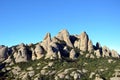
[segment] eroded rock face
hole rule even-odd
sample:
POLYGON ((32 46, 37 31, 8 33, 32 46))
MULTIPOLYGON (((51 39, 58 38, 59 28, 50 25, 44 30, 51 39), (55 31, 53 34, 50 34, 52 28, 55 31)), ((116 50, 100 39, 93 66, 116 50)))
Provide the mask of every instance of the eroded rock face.
POLYGON ((59 33, 57 36, 58 39, 63 40, 64 40, 69 47, 73 47, 73 45, 70 40, 70 36, 68 31, 67 30, 63 30, 60 32, 59 33))
POLYGON ((103 54, 101 55, 104 57, 111 57, 111 52, 109 48, 105 46, 103 46, 102 51, 103 54))
POLYGON ((8 47, 2 46, 0 46, 0 62, 4 60, 8 57, 8 47))
POLYGON ((80 42, 81 40, 80 46, 80 50, 83 51, 87 51, 88 49, 88 41, 89 39, 87 34, 85 33, 87 32, 82 32, 80 36, 80 42))
POLYGON ((80 49, 80 38, 78 41, 77 39, 74 43, 74 47, 80 49))
POLYGON ((111 56, 115 58, 119 58, 119 54, 114 50, 111 51, 111 56))
POLYGON ((94 48, 93 47, 92 41, 90 39, 88 42, 88 50, 90 53, 93 52, 94 48))
POLYGON ((97 57, 98 58, 102 57, 101 56, 100 50, 99 49, 95 51, 94 52, 97 57))
POLYGON ((35 49, 36 59, 39 59, 43 57, 44 56, 44 52, 41 46, 40 45, 36 45, 35 49))
MULTIPOLYGON (((104 64, 108 63, 107 62, 110 64, 115 64, 115 66, 118 59, 113 59, 108 57, 110 57, 119 58, 119 54, 114 50, 111 50, 107 47, 103 47, 98 43, 95 45, 93 45, 92 41, 91 41, 86 33, 87 32, 84 32, 80 35, 73 35, 71 36, 66 30, 62 30, 56 37, 51 38, 51 37, 50 33, 47 33, 47 34, 43 41, 35 44, 24 45, 23 43, 19 45, 13 46, 9 48, 8 48, 4 46, 0 46, 0 62, 5 64, 2 65, 2 69, 0 64, 0 70, 3 72, 12 72, 13 75, 14 73, 13 77, 15 80, 19 79, 19 78, 23 80, 29 80, 30 77, 31 79, 32 80, 37 80, 41 79, 45 76, 52 76, 53 80, 57 80, 61 79, 61 80, 65 79, 70 80, 79 80, 83 78, 84 76, 88 76, 88 77, 92 79, 95 78, 95 80, 103 80, 101 77, 101 76, 95 74, 100 72, 100 74, 104 71, 110 70, 109 67, 106 67, 102 68, 101 65, 102 67, 101 63, 99 68, 98 66, 98 69, 92 70, 91 71, 89 66, 92 65, 88 63, 92 61, 95 62, 92 60, 98 60, 93 58, 98 58, 103 57, 109 60, 104 64), (14 66, 15 63, 24 62, 26 62, 30 60, 34 60, 32 66, 30 65, 25 69, 23 69, 24 65, 19 65, 20 68, 14 66), (40 59, 42 60, 44 59, 46 61, 41 61, 36 59, 40 59), (90 58, 91 58, 93 59, 89 59, 90 58)), ((114 80, 118 79, 115 77, 114 77, 113 76, 114 80)), ((99 62, 98 62, 94 65, 99 64, 99 62)), ((115 67, 117 68, 118 67, 119 69, 119 66, 115 67)), ((25 68, 27 66, 26 64, 25 68)), ((90 68, 92 69, 94 69, 94 68, 90 68)))
POLYGON ((71 59, 75 59, 76 57, 76 53, 73 48, 70 52, 70 57, 71 59))
POLYGON ((27 50, 25 46, 23 45, 19 45, 18 47, 18 51, 14 53, 15 62, 17 63, 22 62, 27 62, 28 60, 27 50))
POLYGON ((41 42, 41 46, 43 46, 43 48, 47 51, 48 50, 48 46, 51 42, 51 34, 49 33, 47 33, 42 43, 41 42))
POLYGON ((48 46, 47 55, 46 53, 45 59, 50 58, 48 59, 53 59, 57 58, 57 56, 56 51, 53 51, 54 47, 50 46, 48 46))
POLYGON ((114 50, 110 50, 109 48, 104 46, 103 48, 100 44, 100 43, 97 42, 96 45, 93 45, 92 41, 89 38, 86 32, 83 32, 79 35, 70 35, 68 31, 66 30, 62 30, 62 31, 58 33, 58 35, 52 38, 50 33, 47 33, 43 41, 36 44, 32 44, 32 43, 28 45, 23 44, 23 43, 19 45, 13 46, 9 48, 8 48, 4 46, 0 46, 0 62, 4 60, 8 63, 13 62, 14 59, 16 63, 23 62, 27 62, 29 60, 34 60, 42 58, 44 55, 46 60, 47 58, 51 59, 55 59, 57 58, 62 59, 62 57, 68 57, 72 59, 78 58, 76 57, 76 53, 77 53, 79 57, 79 55, 84 55, 85 52, 87 52, 89 53, 84 56, 90 58, 95 58, 94 54, 98 57, 96 58, 105 57, 110 57, 119 58, 119 54, 114 50), (10 56, 10 55, 12 54, 13 55, 12 60, 10 56))

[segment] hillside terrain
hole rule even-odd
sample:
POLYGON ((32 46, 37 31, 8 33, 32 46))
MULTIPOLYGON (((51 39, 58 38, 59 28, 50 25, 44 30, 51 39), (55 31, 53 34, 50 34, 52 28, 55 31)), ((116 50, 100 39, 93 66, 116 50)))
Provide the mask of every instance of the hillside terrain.
POLYGON ((62 30, 55 36, 51 38, 51 34, 47 33, 43 41, 39 42, 35 44, 31 43, 32 44, 27 44, 21 43, 21 44, 9 47, 2 45, 0 47, 0 80, 120 80, 120 57, 118 53, 114 50, 110 50, 109 48, 105 46, 101 46, 99 42, 97 42, 94 46, 93 44, 86 32, 83 32, 79 35, 70 35, 68 31, 66 30, 62 30))

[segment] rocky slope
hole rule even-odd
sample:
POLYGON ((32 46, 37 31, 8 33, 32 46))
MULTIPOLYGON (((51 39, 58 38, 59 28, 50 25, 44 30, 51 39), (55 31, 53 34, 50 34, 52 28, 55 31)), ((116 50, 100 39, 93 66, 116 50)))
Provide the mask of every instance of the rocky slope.
POLYGON ((63 30, 58 33, 58 35, 52 38, 50 33, 47 33, 45 37, 42 42, 39 42, 39 43, 26 45, 22 43, 22 44, 10 47, 7 47, 3 45, 0 46, 0 80, 61 80, 59 79, 64 80, 62 79, 69 80, 110 80, 108 79, 115 80, 120 80, 120 78, 115 75, 118 75, 114 73, 119 73, 120 64, 119 63, 119 54, 114 50, 110 50, 108 47, 104 46, 102 47, 97 41, 96 45, 93 45, 92 42, 86 32, 83 32, 79 35, 70 35, 68 31, 67 30, 63 30))

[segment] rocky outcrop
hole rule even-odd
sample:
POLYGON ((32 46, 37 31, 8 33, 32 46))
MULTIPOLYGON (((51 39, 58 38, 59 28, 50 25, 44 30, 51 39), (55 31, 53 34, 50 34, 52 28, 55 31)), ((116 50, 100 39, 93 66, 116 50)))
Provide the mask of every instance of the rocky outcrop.
POLYGON ((102 51, 103 55, 101 56, 106 57, 111 57, 111 52, 108 47, 104 46, 103 45, 102 51))
POLYGON ((75 59, 76 58, 76 54, 73 48, 70 52, 70 57, 71 59, 75 59))
POLYGON ((100 50, 95 50, 94 52, 97 58, 100 58, 101 56, 100 50))
POLYGON ((115 58, 119 58, 119 53, 118 55, 117 51, 113 50, 111 52, 111 56, 115 58))
POLYGON ((43 57, 44 56, 44 52, 42 47, 40 45, 36 45, 35 50, 36 59, 39 59, 43 57))
POLYGON ((42 43, 41 42, 41 46, 43 46, 44 50, 48 51, 46 50, 48 50, 48 46, 51 42, 51 34, 49 33, 47 33, 42 43))
POLYGON ((6 59, 7 59, 8 55, 8 47, 2 46, 0 46, 0 62, 1 62, 6 59))
POLYGON ((45 37, 42 42, 41 42, 34 44, 32 43, 28 45, 23 44, 23 43, 19 45, 13 46, 9 48, 4 46, 0 46, 0 62, 4 61, 8 63, 12 63, 17 62, 15 63, 23 62, 27 62, 28 60, 32 60, 41 59, 42 57, 46 59, 58 59, 56 58, 62 59, 64 57, 69 57, 71 59, 75 59, 80 56, 85 54, 86 52, 85 57, 88 58, 95 58, 95 55, 97 58, 104 57, 110 57, 119 58, 119 54, 114 50, 111 50, 107 47, 106 46, 102 47, 98 41, 95 46, 89 38, 86 32, 83 32, 79 35, 70 35, 68 31, 67 30, 63 30, 59 32, 58 35, 52 38, 50 33, 47 33, 45 37))
POLYGON ((92 41, 89 38, 86 32, 83 32, 79 35, 70 35, 68 31, 66 30, 62 30, 62 31, 58 33, 58 35, 52 38, 50 33, 47 33, 43 41, 40 42, 35 44, 32 43, 28 45, 23 44, 12 46, 13 47, 0 46, 0 80, 10 80, 8 79, 17 80, 65 80, 63 79, 68 80, 94 80, 115 80, 120 79, 119 76, 120 72, 118 69, 117 73, 112 73, 116 68, 120 69, 119 58, 119 54, 114 50, 110 50, 108 47, 104 46, 102 47, 97 41, 96 45, 93 45, 92 41), (118 76, 112 77, 116 74, 118 76), (105 77, 106 75, 107 77, 107 78, 105 77))
POLYGON ((73 47, 73 45, 70 40, 70 36, 68 31, 66 30, 62 30, 62 31, 58 33, 57 38, 62 41, 65 41, 66 43, 69 47, 73 47))
POLYGON ((49 59, 47 58, 52 59, 58 58, 57 57, 57 55, 55 51, 53 51, 54 47, 50 46, 48 46, 47 55, 46 53, 45 59, 49 59))
POLYGON ((85 33, 87 32, 82 32, 80 36, 80 50, 83 51, 87 51, 88 49, 88 41, 89 39, 87 34, 85 33))
POLYGON ((16 63, 23 62, 27 62, 28 60, 28 56, 30 55, 27 54, 27 50, 24 44, 22 44, 16 47, 19 49, 15 52, 13 56, 14 56, 15 60, 16 63))
POLYGON ((90 53, 93 52, 94 48, 93 47, 92 41, 90 39, 88 42, 88 50, 90 53))

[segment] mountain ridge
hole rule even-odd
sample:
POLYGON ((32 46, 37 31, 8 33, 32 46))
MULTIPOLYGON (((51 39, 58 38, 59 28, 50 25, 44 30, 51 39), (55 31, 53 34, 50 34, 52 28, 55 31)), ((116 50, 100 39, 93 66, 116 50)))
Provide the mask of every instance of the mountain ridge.
MULTIPOLYGON (((30 71, 33 71, 29 73, 25 72, 27 73, 25 77, 30 77, 34 76, 35 74, 33 69, 32 68, 37 66, 38 64, 37 63, 41 62, 40 64, 42 63, 41 61, 45 62, 43 63, 44 65, 47 63, 50 68, 54 63, 55 73, 53 73, 60 77, 59 78, 55 76, 54 77, 55 80, 63 79, 62 74, 63 76, 62 72, 60 76, 56 70, 58 68, 62 69, 63 68, 59 67, 62 66, 72 64, 76 65, 75 69, 73 65, 71 65, 70 71, 73 70, 78 70, 73 73, 73 77, 71 76, 70 80, 72 80, 74 77, 74 80, 80 80, 80 76, 84 75, 85 77, 86 72, 88 72, 90 71, 88 67, 87 69, 89 70, 82 71, 83 68, 78 67, 78 65, 82 67, 84 63, 84 65, 89 64, 88 62, 92 60, 94 63, 90 63, 94 65, 97 61, 101 63, 96 63, 98 64, 104 64, 100 61, 105 61, 107 63, 108 63, 110 70, 111 69, 110 65, 111 61, 115 66, 117 64, 113 61, 118 62, 117 59, 118 61, 120 57, 118 53, 114 50, 110 50, 108 47, 104 46, 102 47, 97 41, 96 45, 93 45, 92 41, 89 38, 88 34, 85 32, 83 32, 79 35, 70 35, 68 31, 66 29, 62 30, 57 34, 57 35, 52 38, 50 33, 47 33, 43 40, 44 41, 38 42, 40 43, 32 44, 32 43, 28 45, 28 44, 21 43, 21 44, 9 47, 7 47, 3 45, 0 46, 0 60, 1 64, 0 66, 4 64, 7 66, 8 66, 6 69, 6 67, 2 67, 3 71, 2 73, 5 71, 5 73, 14 74, 12 77, 16 75, 12 72, 11 71, 17 69, 16 68, 15 65, 19 65, 22 67, 17 67, 18 71, 18 72, 14 72, 19 74, 18 77, 19 78, 23 80, 26 80, 26 78, 25 79, 20 76, 21 73, 23 73, 23 72, 19 73, 19 70, 21 71, 22 70, 18 68, 23 68, 24 70, 24 66, 22 64, 29 66, 31 66, 30 69, 30 71), (6 73, 7 69, 9 67, 10 69, 10 72, 11 73, 7 72, 6 73), (59 62, 57 63, 55 65, 56 60, 59 62), (10 68, 12 66, 14 66, 13 69, 10 68), (37 65, 35 66, 32 64, 36 64, 37 65), (28 63, 31 64, 31 65, 28 65, 28 63), (34 74, 34 75, 31 76, 31 74, 34 74), (93 61, 94 60, 96 60, 96 62, 93 61), (59 66, 56 65, 59 64, 60 66, 59 66), (38 61, 40 61, 39 62, 35 62, 38 61), (84 62, 86 62, 86 64, 85 64, 84 62), (77 63, 79 64, 74 64, 77 63), (67 64, 68 62, 69 64, 67 64), (88 58, 88 61, 87 60, 88 58), (35 63, 32 63, 33 62, 35 63), (72 63, 69 63, 70 62, 72 63), (15 66, 15 69, 14 68, 15 66)), ((42 70, 47 69, 43 67, 43 69, 41 70, 40 68, 40 71, 43 71, 38 75, 42 75, 43 77, 43 73, 47 75, 48 74, 46 73, 42 70)), ((95 70, 94 74, 99 76, 99 78, 100 78, 100 74, 95 74, 97 69, 96 67, 95 70)), ((25 69, 29 71, 29 68, 29 67, 25 69)), ((111 75, 108 75, 110 76, 106 78, 110 78, 111 75)), ((96 80, 101 80, 102 78, 100 79, 95 79, 96 80)), ((109 70, 105 68, 104 70, 109 70)), ((68 66, 68 70, 69 72, 69 68, 68 66)), ((68 78, 63 77, 66 79, 68 78)), ((53 69, 52 73, 54 71, 53 69)), ((66 75, 68 73, 67 71, 66 75)), ((64 71, 63 73, 65 74, 64 71)), ((86 74, 89 75, 91 74, 86 74)), ((91 78, 93 78, 92 76, 91 78)), ((94 78, 96 78, 95 76, 94 78)), ((44 80, 43 78, 42 80, 44 80)), ((111 73, 112 75, 112 72, 111 73)))

